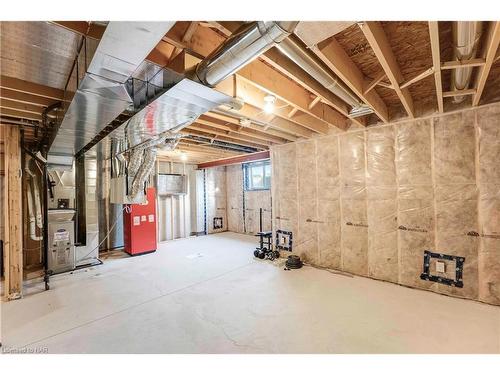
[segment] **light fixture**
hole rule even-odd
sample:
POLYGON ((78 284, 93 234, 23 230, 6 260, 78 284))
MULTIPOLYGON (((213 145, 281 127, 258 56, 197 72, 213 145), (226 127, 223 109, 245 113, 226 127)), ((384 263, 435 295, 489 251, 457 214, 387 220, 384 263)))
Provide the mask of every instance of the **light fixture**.
POLYGON ((239 124, 244 127, 247 127, 251 125, 251 120, 247 118, 240 118, 239 120, 239 124))
POLYGON ((180 157, 181 161, 183 161, 183 162, 187 161, 188 158, 186 153, 185 152, 181 152, 180 157))
POLYGON ((276 97, 272 95, 266 95, 264 98, 264 105, 263 109, 265 113, 270 114, 271 114, 274 112, 276 97))

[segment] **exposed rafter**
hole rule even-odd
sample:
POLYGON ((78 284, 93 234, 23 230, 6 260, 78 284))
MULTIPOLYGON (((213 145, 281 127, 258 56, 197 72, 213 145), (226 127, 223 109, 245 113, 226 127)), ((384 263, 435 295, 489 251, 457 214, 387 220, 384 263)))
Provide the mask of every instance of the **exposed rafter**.
POLYGON ((399 67, 386 35, 381 24, 375 21, 367 21, 359 24, 364 34, 383 69, 386 74, 404 107, 408 115, 412 118, 415 116, 414 111, 413 100, 408 89, 399 87, 403 81, 404 83, 404 78, 399 67))

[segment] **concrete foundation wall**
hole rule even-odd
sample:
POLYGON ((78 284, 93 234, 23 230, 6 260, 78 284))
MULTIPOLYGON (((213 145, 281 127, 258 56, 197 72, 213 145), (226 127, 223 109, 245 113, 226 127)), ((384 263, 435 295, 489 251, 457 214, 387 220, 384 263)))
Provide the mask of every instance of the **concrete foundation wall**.
POLYGON ((225 231, 227 231, 228 223, 227 216, 226 201, 227 197, 226 190, 226 167, 214 167, 206 170, 206 209, 207 231, 209 233, 215 233, 225 231), (221 217, 223 221, 223 227, 219 229, 214 229, 214 217, 221 217))
POLYGON ((272 229, 271 220, 272 222, 271 209, 271 190, 244 191, 243 174, 243 169, 241 164, 226 166, 228 225, 228 230, 236 233, 255 234, 260 231, 260 208, 263 208, 263 230, 268 231, 272 229))
MULTIPOLYGON (((271 151, 272 163, 273 230, 289 230, 293 232, 293 252, 298 254, 308 263, 414 287, 477 300, 500 305, 500 104, 450 114, 351 131, 273 147, 271 151), (421 280, 424 250, 465 257, 462 288, 421 280)), ((438 276, 455 279, 454 262, 448 262, 446 272, 438 276)), ((435 261, 431 260, 431 272, 435 274, 435 261)))

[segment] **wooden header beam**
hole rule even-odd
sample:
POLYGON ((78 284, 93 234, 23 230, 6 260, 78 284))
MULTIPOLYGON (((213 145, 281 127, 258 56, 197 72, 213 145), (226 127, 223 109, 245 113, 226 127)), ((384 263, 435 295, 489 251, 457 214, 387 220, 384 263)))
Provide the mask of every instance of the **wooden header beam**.
POLYGON ((392 50, 389 42, 381 24, 375 21, 367 21, 359 25, 378 59, 383 69, 390 81, 393 87, 401 101, 406 111, 411 118, 415 118, 413 100, 408 89, 406 88, 401 89, 400 85, 404 80, 404 78, 399 67, 395 56, 392 50))
POLYGON ((198 169, 202 169, 219 166, 223 166, 227 165, 244 163, 262 160, 269 159, 270 157, 270 153, 267 149, 266 151, 236 156, 212 161, 204 163, 198 165, 198 169))

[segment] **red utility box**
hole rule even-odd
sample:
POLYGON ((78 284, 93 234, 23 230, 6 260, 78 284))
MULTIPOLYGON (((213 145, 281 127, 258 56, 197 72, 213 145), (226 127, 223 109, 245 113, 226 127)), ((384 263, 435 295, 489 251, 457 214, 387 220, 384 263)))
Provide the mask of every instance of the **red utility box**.
POLYGON ((156 251, 157 247, 156 205, 156 189, 152 187, 147 189, 147 205, 135 204, 126 205, 130 208, 124 211, 124 234, 125 252, 131 255, 138 255, 156 251))

